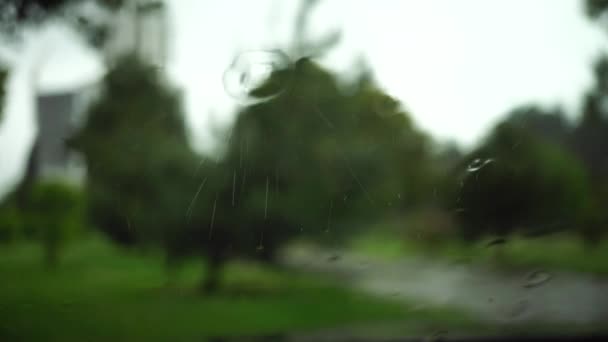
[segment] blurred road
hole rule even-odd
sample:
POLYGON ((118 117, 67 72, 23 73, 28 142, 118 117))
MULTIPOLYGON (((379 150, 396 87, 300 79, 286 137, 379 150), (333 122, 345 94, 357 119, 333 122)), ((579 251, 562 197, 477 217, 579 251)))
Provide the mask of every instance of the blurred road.
POLYGON ((283 261, 288 266, 308 271, 326 273, 339 276, 355 287, 374 294, 416 303, 421 307, 436 306, 447 306, 468 311, 482 319, 507 323, 523 322, 584 324, 608 322, 608 278, 602 278, 581 274, 544 272, 550 278, 535 284, 530 284, 530 273, 533 269, 526 272, 506 274, 477 265, 464 263, 452 264, 421 258, 410 258, 394 261, 383 261, 350 253, 321 249, 317 247, 297 247, 286 251, 283 255, 283 261))

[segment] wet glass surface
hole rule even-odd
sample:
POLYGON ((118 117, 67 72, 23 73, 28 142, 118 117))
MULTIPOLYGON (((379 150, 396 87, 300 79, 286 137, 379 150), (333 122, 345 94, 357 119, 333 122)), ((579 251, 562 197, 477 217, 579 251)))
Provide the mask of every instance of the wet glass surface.
POLYGON ((231 0, 214 3, 194 0, 4 0, 0 5, 0 340, 123 340, 294 341, 409 338, 430 341, 474 338, 576 337, 605 333, 608 316, 608 215, 603 205, 608 199, 608 62, 606 52, 608 3, 600 0, 485 1, 459 0, 352 2, 342 0, 245 1, 231 0))

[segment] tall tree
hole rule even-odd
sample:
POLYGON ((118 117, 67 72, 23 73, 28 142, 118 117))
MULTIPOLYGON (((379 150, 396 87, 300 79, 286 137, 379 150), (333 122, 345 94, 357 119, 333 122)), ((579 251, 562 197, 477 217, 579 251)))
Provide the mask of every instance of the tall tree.
POLYGON ((85 125, 70 143, 84 154, 88 168, 87 187, 88 205, 93 224, 109 235, 113 240, 126 245, 159 246, 166 252, 168 267, 181 258, 192 255, 204 256, 207 263, 207 274, 201 286, 206 290, 217 289, 219 278, 219 268, 228 256, 230 244, 234 244, 237 251, 241 240, 230 224, 230 214, 216 207, 217 186, 224 183, 228 176, 215 171, 214 161, 210 160, 200 164, 201 158, 191 150, 186 133, 179 98, 154 68, 148 67, 132 55, 116 63, 105 77, 100 97, 91 107, 85 125))

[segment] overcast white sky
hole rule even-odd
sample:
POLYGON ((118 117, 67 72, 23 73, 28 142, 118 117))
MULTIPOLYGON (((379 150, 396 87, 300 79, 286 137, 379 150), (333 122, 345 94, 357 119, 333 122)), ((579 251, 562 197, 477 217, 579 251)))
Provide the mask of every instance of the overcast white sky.
MULTIPOLYGON (((574 113, 581 94, 591 83, 590 63, 608 43, 608 38, 582 15, 581 2, 576 0, 395 0, 371 1, 323 0, 314 13, 312 32, 322 33, 335 28, 343 29, 343 41, 322 63, 345 75, 358 57, 363 56, 371 66, 380 85, 390 94, 400 99, 420 126, 440 139, 453 139, 465 145, 471 145, 505 112, 517 105, 532 102, 551 105, 561 104, 574 113)), ((188 119, 195 133, 197 147, 203 149, 207 143, 210 118, 228 122, 235 104, 223 89, 222 75, 238 50, 285 47, 291 35, 294 13, 299 1, 265 0, 252 1, 246 0, 168 0, 172 25, 171 54, 168 71, 175 84, 183 90, 188 119)), ((94 52, 88 49, 67 29, 57 26, 31 35, 17 53, 0 44, 0 57, 14 61, 13 74, 8 86, 9 95, 0 129, 0 195, 18 180, 34 133, 32 115, 33 83, 42 91, 56 91, 94 82, 103 74, 102 64, 94 52)))

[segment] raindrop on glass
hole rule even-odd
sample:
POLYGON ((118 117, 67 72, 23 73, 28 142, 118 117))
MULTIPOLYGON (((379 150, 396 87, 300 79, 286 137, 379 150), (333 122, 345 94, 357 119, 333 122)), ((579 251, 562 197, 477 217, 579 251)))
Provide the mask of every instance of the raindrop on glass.
POLYGON ((544 271, 538 270, 534 270, 536 271, 531 272, 526 276, 524 285, 522 285, 526 288, 531 288, 539 286, 545 283, 550 280, 553 276, 549 273, 544 271))
POLYGON ((467 168, 467 172, 474 172, 478 171, 484 167, 485 166, 495 161, 491 158, 486 159, 482 159, 478 158, 476 159, 475 159, 469 164, 467 168))
POLYGON ((249 105, 266 101, 276 97, 285 91, 290 82, 292 69, 290 60, 284 53, 278 50, 260 50, 258 51, 246 51, 236 56, 224 74, 223 79, 224 87, 227 93, 241 104, 249 105))

